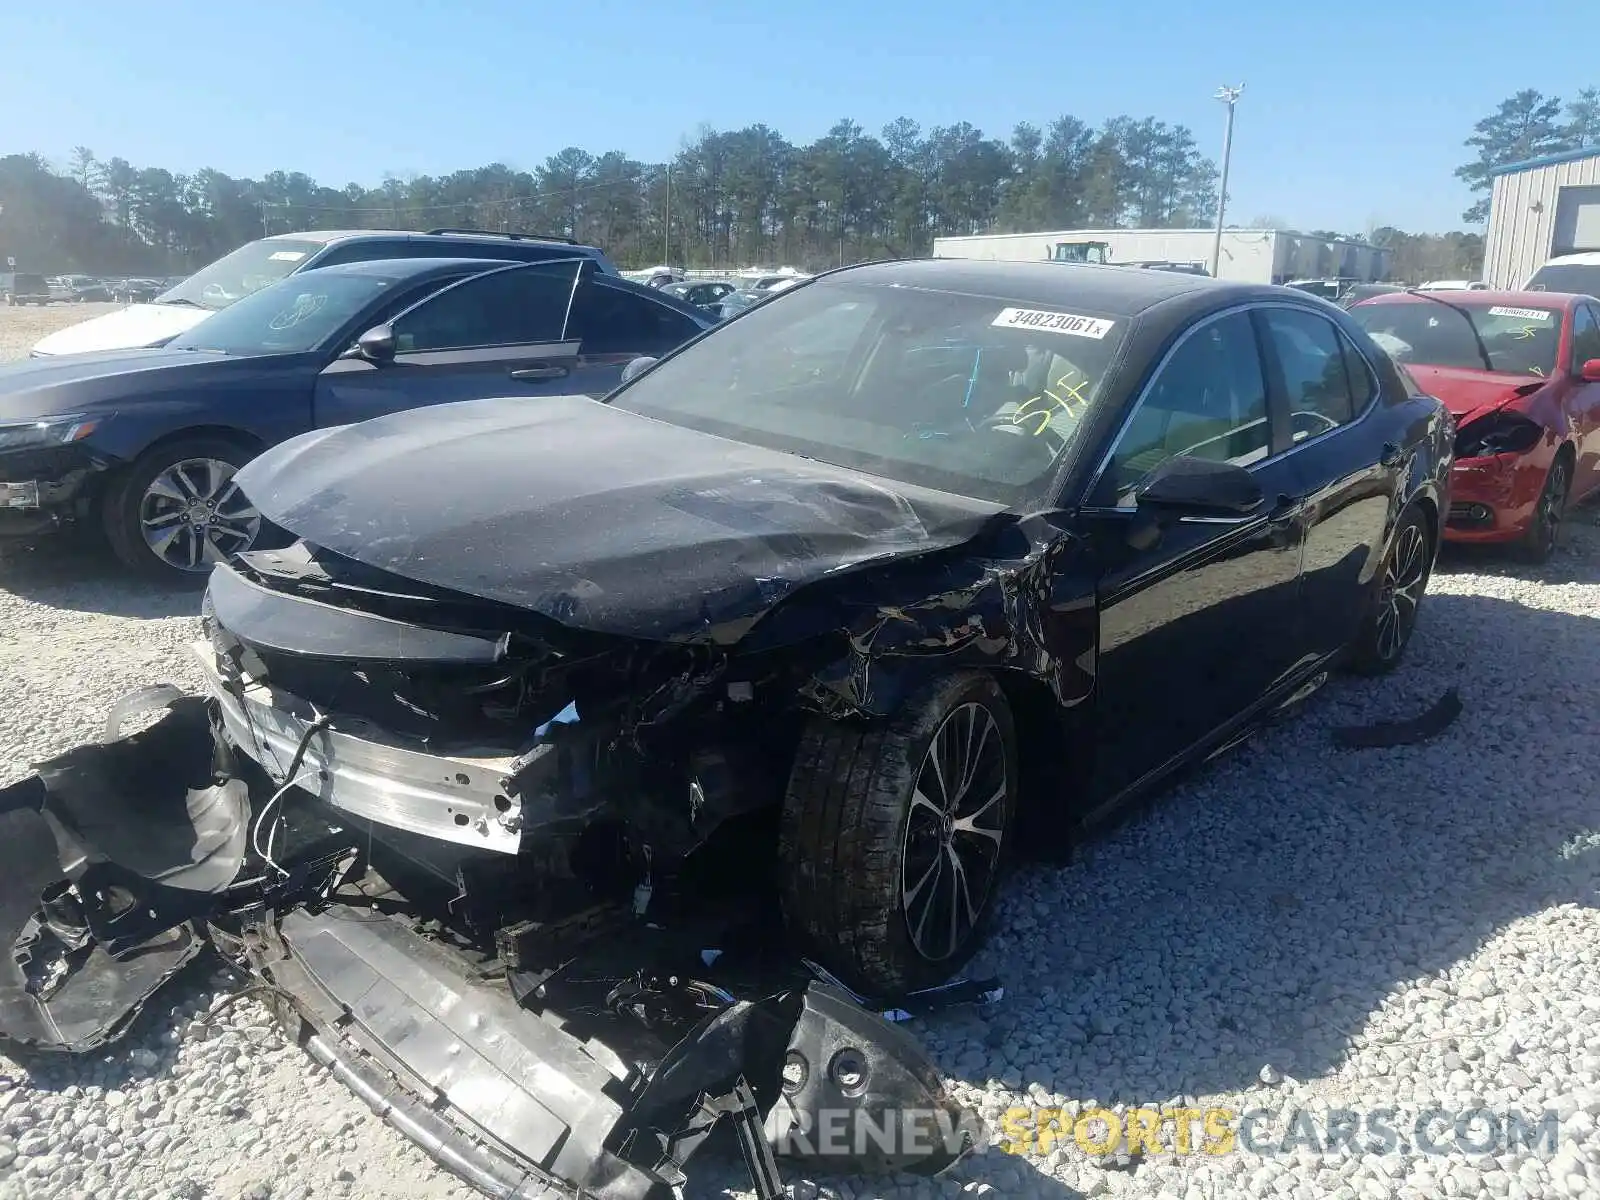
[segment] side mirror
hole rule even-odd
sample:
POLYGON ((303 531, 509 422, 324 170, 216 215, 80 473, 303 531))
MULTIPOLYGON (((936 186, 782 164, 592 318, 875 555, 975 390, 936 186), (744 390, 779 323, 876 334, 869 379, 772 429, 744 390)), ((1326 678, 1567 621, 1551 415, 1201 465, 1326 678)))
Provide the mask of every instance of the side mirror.
POLYGON ((386 323, 368 330, 358 337, 356 345, 356 355, 375 363, 384 363, 393 361, 397 351, 397 339, 392 326, 386 323))
POLYGON ((1582 365, 1580 371, 1581 378, 1587 382, 1600 382, 1600 358, 1586 360, 1582 365))
POLYGON ((1263 504, 1264 495, 1255 477, 1245 468, 1229 463, 1178 455, 1162 464, 1134 492, 1136 507, 1161 514, 1233 517, 1249 515, 1263 504))
POLYGON ((631 359, 625 366, 622 372, 620 382, 627 383, 653 365, 658 361, 655 357, 642 356, 631 359))

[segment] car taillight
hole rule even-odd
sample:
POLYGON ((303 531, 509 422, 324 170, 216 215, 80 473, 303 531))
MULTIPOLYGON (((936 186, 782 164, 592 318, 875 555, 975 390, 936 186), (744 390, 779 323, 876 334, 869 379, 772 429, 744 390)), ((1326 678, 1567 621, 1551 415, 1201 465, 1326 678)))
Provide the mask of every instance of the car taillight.
POLYGON ((1483 457, 1505 453, 1524 453, 1533 449, 1544 437, 1545 427, 1527 417, 1516 413, 1498 412, 1473 421, 1458 430, 1456 441, 1456 459, 1483 457))

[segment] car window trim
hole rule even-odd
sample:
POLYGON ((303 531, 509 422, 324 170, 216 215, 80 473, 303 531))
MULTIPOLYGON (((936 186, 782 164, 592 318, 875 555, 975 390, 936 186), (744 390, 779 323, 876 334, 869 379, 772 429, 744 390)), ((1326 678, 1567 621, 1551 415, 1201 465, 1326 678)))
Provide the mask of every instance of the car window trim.
MULTIPOLYGON (((1117 428, 1098 464, 1081 493, 1078 507, 1081 511, 1102 514, 1130 514, 1137 511, 1135 506, 1095 505, 1089 502, 1100 485, 1118 445, 1163 369, 1189 338, 1216 321, 1242 312, 1251 318, 1252 331, 1256 330, 1255 311, 1268 308, 1285 308, 1329 318, 1310 306, 1279 300, 1253 300, 1211 313, 1188 328, 1162 356, 1142 387, 1117 428)), ((1382 384, 1365 352, 1335 321, 1330 321, 1338 335, 1347 339, 1369 372, 1373 386, 1367 406, 1349 422, 1287 447, 1249 465, 1246 469, 1252 472, 1265 468, 1364 422, 1382 400, 1382 384)), ((1267 387, 1268 416, 1272 417, 1275 403, 1281 407, 1283 396, 1275 397, 1271 381, 1266 379, 1266 365, 1262 362, 1263 380, 1267 387)), ((1236 524, 1255 519, 1249 516, 1240 518, 1183 518, 1191 523, 1236 524)), ((1258 355, 1264 353, 1258 335, 1258 355)))

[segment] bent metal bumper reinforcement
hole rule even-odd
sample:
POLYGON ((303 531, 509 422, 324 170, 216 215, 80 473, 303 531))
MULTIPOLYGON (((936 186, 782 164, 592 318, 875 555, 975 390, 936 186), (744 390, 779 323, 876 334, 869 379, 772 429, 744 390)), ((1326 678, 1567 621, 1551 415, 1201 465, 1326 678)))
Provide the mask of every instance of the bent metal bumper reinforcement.
POLYGON ((404 748, 383 731, 356 718, 340 717, 339 729, 319 729, 307 739, 307 732, 320 715, 309 702, 282 690, 246 679, 235 690, 218 671, 215 650, 204 640, 190 645, 202 668, 206 690, 217 703, 229 742, 256 762, 280 786, 301 741, 307 742, 297 780, 299 787, 345 813, 422 836, 512 855, 520 849, 523 806, 502 787, 515 759, 508 756, 444 757, 404 748))

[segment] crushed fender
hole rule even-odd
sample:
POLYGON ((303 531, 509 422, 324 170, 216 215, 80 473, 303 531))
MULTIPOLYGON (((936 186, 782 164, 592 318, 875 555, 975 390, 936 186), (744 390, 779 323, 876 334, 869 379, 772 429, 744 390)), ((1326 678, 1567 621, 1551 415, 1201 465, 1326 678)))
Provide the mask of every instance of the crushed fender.
POLYGON ((685 1185, 690 1157, 722 1128, 739 1148, 761 1200, 784 1195, 778 1161, 793 1158, 834 1173, 943 1172, 981 1141, 977 1117, 953 1102, 919 1043, 894 1021, 945 1003, 987 1003, 1001 994, 995 981, 962 981, 915 996, 866 1001, 785 952, 748 903, 643 921, 628 903, 596 903, 551 921, 521 921, 478 939, 453 926, 434 879, 397 875, 365 828, 332 824, 328 807, 298 801, 230 752, 215 704, 164 686, 130 696, 112 715, 105 738, 55 757, 0 797, 0 1037, 25 1050, 83 1053, 121 1036, 147 1000, 208 944, 248 971, 289 1034, 380 1117, 488 1196, 666 1200, 685 1185), (283 841, 263 856, 252 837, 269 813, 283 841), (149 728, 121 737, 128 717, 164 709, 149 728))
POLYGON ((1415 717, 1394 721, 1379 721, 1364 725, 1336 727, 1332 734, 1335 744, 1343 748, 1390 748, 1419 744, 1442 734, 1461 714, 1463 707, 1457 688, 1451 687, 1427 710, 1415 717))

